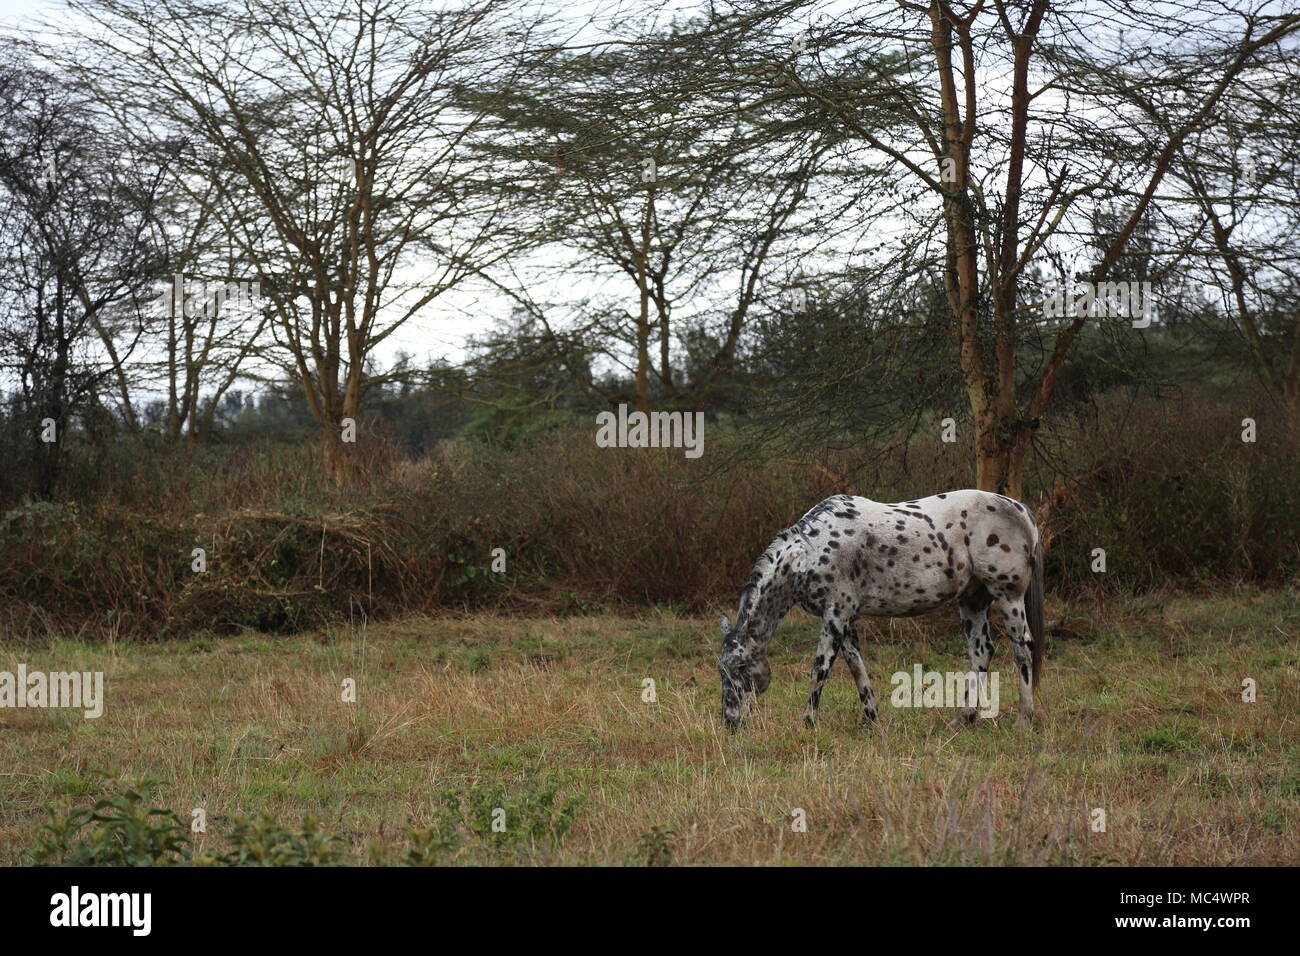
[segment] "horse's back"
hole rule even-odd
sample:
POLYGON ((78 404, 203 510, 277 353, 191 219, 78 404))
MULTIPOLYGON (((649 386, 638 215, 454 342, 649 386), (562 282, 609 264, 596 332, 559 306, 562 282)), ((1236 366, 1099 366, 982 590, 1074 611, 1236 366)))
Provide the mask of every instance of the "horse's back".
POLYGON ((995 592, 1023 588, 1038 533, 1024 505, 1004 496, 975 489, 961 489, 901 502, 879 502, 859 496, 839 495, 826 499, 808 511, 793 528, 807 545, 807 568, 812 572, 811 607, 837 598, 852 605, 855 612, 871 615, 907 616, 928 611, 959 597, 974 576, 995 592))

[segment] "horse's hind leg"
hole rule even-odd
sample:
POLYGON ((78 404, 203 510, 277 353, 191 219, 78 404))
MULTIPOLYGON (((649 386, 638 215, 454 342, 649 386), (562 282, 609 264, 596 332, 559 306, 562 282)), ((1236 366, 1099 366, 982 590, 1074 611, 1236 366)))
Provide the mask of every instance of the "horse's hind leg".
POLYGON ((860 641, 854 625, 850 623, 844 627, 844 635, 840 644, 840 651, 856 682, 862 707, 861 722, 864 726, 877 720, 877 708, 873 692, 870 686, 867 670, 861 651, 860 641))
MULTIPOLYGON (((967 643, 969 671, 976 675, 987 675, 993 647, 987 612, 992 597, 981 583, 972 582, 973 587, 968 588, 958 600, 959 613, 967 643)), ((973 695, 977 689, 968 683, 966 689, 967 696, 963 706, 959 706, 949 726, 955 727, 975 721, 977 700, 973 695)))
POLYGON ((824 618, 816 653, 811 669, 810 678, 810 692, 804 716, 804 724, 810 728, 814 725, 822 689, 841 645, 842 630, 840 625, 834 624, 829 615, 824 618))
POLYGON ((1033 718, 1032 638, 1028 631, 1024 594, 1014 597, 1004 595, 998 599, 998 606, 1011 643, 1017 669, 1020 675, 1017 726, 1027 723, 1033 718))

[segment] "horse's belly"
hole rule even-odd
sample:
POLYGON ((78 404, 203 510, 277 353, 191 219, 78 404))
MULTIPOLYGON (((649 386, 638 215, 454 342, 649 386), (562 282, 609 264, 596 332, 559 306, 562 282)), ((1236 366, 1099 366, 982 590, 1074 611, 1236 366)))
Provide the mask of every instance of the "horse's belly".
POLYGON ((859 604, 860 613, 872 616, 914 616, 927 613, 948 604, 959 595, 965 575, 948 574, 942 566, 926 569, 902 569, 898 574, 878 574, 864 583, 859 604))
POLYGON ((861 614, 868 616, 899 617, 910 617, 922 615, 938 609, 952 602, 953 598, 945 598, 938 600, 917 602, 913 601, 905 602, 869 602, 862 607, 861 614))

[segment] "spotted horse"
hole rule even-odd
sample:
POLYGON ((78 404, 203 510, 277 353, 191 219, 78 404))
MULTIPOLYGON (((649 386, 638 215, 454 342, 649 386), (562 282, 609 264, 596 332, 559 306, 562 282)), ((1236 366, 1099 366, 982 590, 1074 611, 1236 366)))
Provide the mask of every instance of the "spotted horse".
MULTIPOLYGON (((822 619, 820 636, 812 668, 805 723, 814 724, 822 689, 836 656, 843 657, 857 685, 864 725, 877 719, 877 708, 854 623, 860 615, 897 617, 919 615, 955 601, 966 637, 970 672, 987 674, 993 647, 987 611, 996 602, 1009 636, 1019 676, 1018 727, 1031 719, 1044 646, 1041 545, 1035 524, 1024 504, 999 494, 967 489, 894 504, 848 495, 833 496, 816 505, 792 526, 780 532, 758 559, 742 592, 735 626, 722 615, 723 645, 719 663, 722 680, 722 716, 727 728, 737 730, 743 714, 771 684, 767 648, 776 626, 795 603, 822 619)), ((969 685, 951 726, 975 721, 975 688, 969 685)))

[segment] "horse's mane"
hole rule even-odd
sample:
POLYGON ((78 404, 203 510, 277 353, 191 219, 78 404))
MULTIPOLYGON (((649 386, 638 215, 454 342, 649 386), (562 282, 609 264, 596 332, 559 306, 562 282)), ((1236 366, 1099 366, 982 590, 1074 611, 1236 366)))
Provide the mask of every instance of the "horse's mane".
POLYGON ((812 544, 806 536, 806 522, 808 514, 790 527, 777 534, 757 559, 740 595, 736 626, 737 633, 742 633, 752 615, 760 586, 780 568, 805 554, 812 544), (780 555, 783 550, 787 552, 784 556, 780 555))

